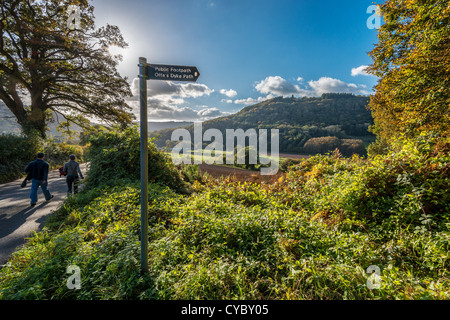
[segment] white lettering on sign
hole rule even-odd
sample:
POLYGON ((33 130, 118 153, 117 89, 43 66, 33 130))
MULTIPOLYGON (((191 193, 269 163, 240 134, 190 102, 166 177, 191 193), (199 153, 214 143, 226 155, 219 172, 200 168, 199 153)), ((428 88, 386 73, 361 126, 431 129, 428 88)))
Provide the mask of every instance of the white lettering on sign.
POLYGON ((182 73, 190 73, 192 72, 191 69, 187 69, 175 68, 171 68, 170 70, 171 72, 182 73))
POLYGON ((200 74, 199 73, 196 67, 182 66, 158 65, 153 65, 149 64, 147 69, 148 75, 148 79, 168 81, 172 80, 173 81, 196 81, 200 74))
POLYGON ((161 73, 157 72, 153 74, 155 75, 153 76, 160 78, 169 78, 169 74, 161 73))
POLYGON ((154 77, 162 79, 178 79, 183 80, 181 79, 188 80, 192 80, 195 78, 194 75, 190 74, 184 74, 170 73, 157 72, 153 73, 154 77))
POLYGON ((156 71, 161 72, 167 72, 165 73, 169 72, 169 68, 159 67, 155 67, 156 71))

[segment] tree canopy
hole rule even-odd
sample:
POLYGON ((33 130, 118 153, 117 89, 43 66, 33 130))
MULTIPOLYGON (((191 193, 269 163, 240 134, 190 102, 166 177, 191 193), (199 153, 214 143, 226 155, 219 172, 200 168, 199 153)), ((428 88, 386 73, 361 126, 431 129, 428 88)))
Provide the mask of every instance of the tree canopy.
POLYGON ((410 137, 414 137, 423 132, 434 132, 440 135, 448 136, 450 125, 450 116, 449 111, 450 97, 450 3, 446 0, 388 0, 380 7, 385 23, 379 30, 379 42, 370 54, 373 60, 373 65, 367 70, 380 78, 369 106, 373 113, 375 125, 373 130, 382 140, 387 141, 399 134, 405 134, 410 137))
POLYGON ((94 23, 94 7, 85 0, 74 1, 64 0, 39 1, 35 0, 1 0, 0 29, 2 36, 0 43, 0 98, 12 112, 24 131, 35 130, 45 137, 47 123, 52 120, 54 113, 59 114, 67 120, 81 124, 79 120, 83 118, 95 118, 111 123, 128 124, 132 119, 131 108, 125 103, 125 98, 131 95, 129 84, 117 71, 117 66, 121 59, 121 55, 112 55, 108 49, 111 45, 124 48, 127 46, 117 26, 107 25, 96 29, 94 23), (68 24, 70 14, 69 5, 77 5, 80 9, 80 20, 79 29, 70 28, 68 24))

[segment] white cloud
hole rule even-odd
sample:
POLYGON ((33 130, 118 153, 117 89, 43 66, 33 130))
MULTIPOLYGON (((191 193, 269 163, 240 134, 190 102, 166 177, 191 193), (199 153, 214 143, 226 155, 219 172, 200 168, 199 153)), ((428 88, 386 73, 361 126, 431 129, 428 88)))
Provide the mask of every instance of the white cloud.
POLYGON ((259 97, 256 99, 250 97, 246 99, 239 99, 234 101, 235 104, 239 104, 246 105, 256 104, 263 101, 276 97, 271 94, 270 94, 265 97, 259 97))
MULTIPOLYGON (((173 104, 168 100, 163 100, 152 98, 148 100, 148 117, 149 121, 171 121, 175 120, 184 121, 204 121, 229 114, 228 112, 224 112, 215 107, 199 106, 200 110, 196 110, 187 106, 180 106, 173 104)), ((138 101, 128 102, 139 120, 139 115, 140 109, 138 101)))
POLYGON ((180 107, 173 105, 161 105, 157 106, 153 105, 148 111, 149 119, 156 120, 197 120, 198 118, 198 112, 197 112, 191 108, 187 107, 180 107))
POLYGON ((315 95, 319 96, 325 93, 351 93, 355 94, 366 95, 370 93, 363 87, 352 83, 349 84, 342 81, 341 80, 328 77, 322 77, 316 81, 308 81, 309 86, 313 89, 315 95))
MULTIPOLYGON (((149 97, 162 96, 175 96, 183 98, 196 98, 207 95, 208 96, 215 91, 209 88, 204 84, 190 83, 181 83, 169 81, 148 81, 147 83, 148 89, 147 93, 149 97)), ((139 78, 134 78, 131 84, 131 89, 133 96, 132 100, 138 99, 139 95, 139 78)))
POLYGON ((198 113, 202 120, 206 120, 230 114, 229 112, 224 112, 219 110, 219 109, 212 107, 214 108, 209 108, 201 110, 198 113))
MULTIPOLYGON (((204 96, 208 96, 215 91, 203 84, 182 83, 167 81, 148 81, 148 116, 150 121, 169 121, 173 120, 196 121, 202 121, 228 114, 216 108, 211 108, 205 105, 197 106, 200 110, 196 110, 191 107, 181 105, 186 104, 186 99, 193 98, 198 98, 204 96)), ((131 82, 131 89, 133 96, 126 101, 132 106, 134 114, 139 118, 139 79, 137 78, 131 82)))
POLYGON ((221 88, 220 93, 230 98, 236 97, 237 93, 235 90, 231 89, 227 90, 226 89, 222 89, 221 88))
POLYGON ((351 73, 352 76, 360 76, 358 75, 366 76, 370 76, 370 74, 369 74, 365 71, 368 66, 364 65, 361 66, 356 68, 352 68, 351 73))
POLYGON ((221 102, 230 104, 234 102, 233 101, 232 99, 221 99, 221 102))
MULTIPOLYGON (((234 103, 237 104, 247 105, 256 104, 262 101, 273 98, 276 96, 306 96, 311 97, 316 96, 320 96, 324 93, 351 93, 357 95, 366 95, 370 94, 367 90, 367 85, 359 85, 352 83, 347 83, 341 80, 328 77, 322 77, 316 81, 310 81, 301 87, 297 84, 291 83, 279 76, 270 76, 265 79, 255 84, 255 89, 262 94, 268 94, 264 97, 241 99, 235 100, 234 103)), ((298 77, 296 81, 301 82, 305 80, 301 77, 298 77)))
POLYGON ((259 92, 263 94, 271 94, 277 96, 288 96, 293 94, 296 95, 304 94, 305 90, 301 89, 299 85, 295 85, 289 82, 283 78, 279 76, 270 76, 255 85, 255 89, 259 92))

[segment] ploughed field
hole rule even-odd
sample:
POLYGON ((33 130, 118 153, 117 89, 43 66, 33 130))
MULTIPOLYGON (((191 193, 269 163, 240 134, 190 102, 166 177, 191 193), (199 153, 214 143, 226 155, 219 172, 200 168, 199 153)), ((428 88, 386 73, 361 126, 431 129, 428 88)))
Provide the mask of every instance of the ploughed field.
POLYGON ((226 166, 203 164, 199 164, 199 169, 202 173, 206 173, 210 174, 213 178, 226 177, 231 177, 237 181, 248 182, 253 182, 257 183, 264 182, 268 183, 275 182, 279 178, 280 172, 276 175, 272 175, 268 176, 261 175, 259 171, 254 171, 226 166))

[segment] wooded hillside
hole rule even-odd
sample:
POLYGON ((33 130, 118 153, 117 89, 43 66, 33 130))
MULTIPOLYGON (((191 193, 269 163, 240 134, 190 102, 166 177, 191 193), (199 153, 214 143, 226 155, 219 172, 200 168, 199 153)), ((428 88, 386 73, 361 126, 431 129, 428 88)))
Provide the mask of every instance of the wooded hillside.
MULTIPOLYGON (((341 139, 357 139, 361 141, 353 141, 354 149, 345 148, 348 153, 364 153, 363 141, 369 142, 374 140, 374 136, 368 130, 369 126, 373 124, 373 119, 366 107, 369 101, 368 97, 349 94, 324 94, 320 97, 305 98, 287 98, 279 97, 262 102, 258 104, 246 107, 236 114, 207 121, 203 123, 203 131, 211 128, 220 129, 224 134, 226 129, 280 129, 280 152, 293 153, 322 153, 324 149, 323 145, 315 147, 315 141, 310 139, 320 137, 335 137, 341 139), (309 147, 305 149, 307 141, 309 147)), ((170 146, 171 135, 174 129, 168 129, 152 133, 152 136, 160 135, 156 143, 158 147, 170 146)), ((331 142, 325 151, 332 151, 337 147, 331 142)), ((190 125, 187 129, 192 133, 194 128, 190 125)))

